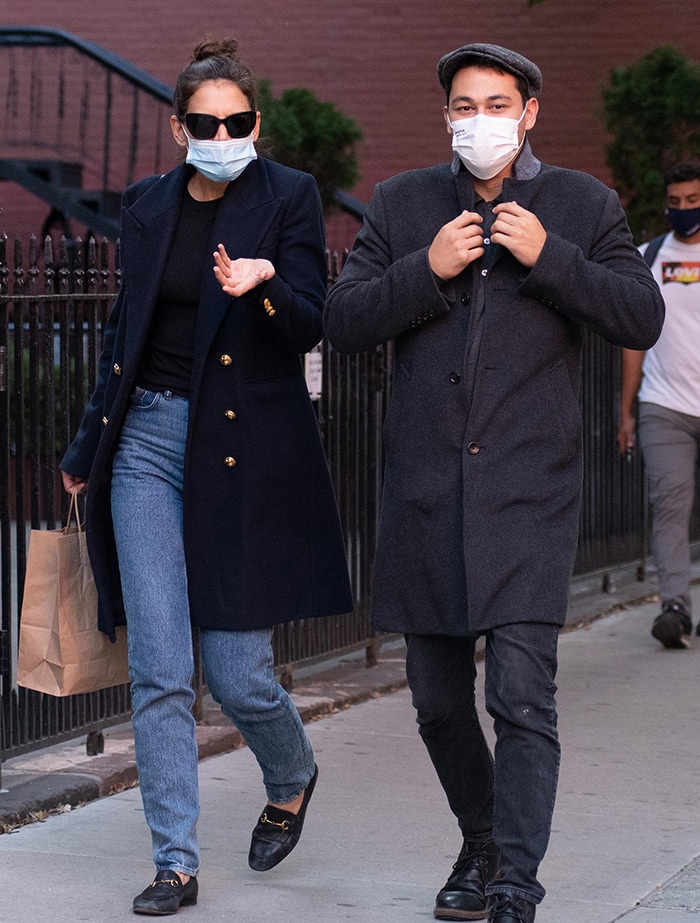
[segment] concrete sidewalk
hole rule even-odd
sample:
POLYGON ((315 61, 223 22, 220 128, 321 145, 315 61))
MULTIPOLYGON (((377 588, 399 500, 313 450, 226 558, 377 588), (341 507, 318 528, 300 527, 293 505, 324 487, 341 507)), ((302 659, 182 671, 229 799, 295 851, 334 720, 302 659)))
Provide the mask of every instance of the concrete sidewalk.
MULTIPOLYGON (((338 672, 300 682, 295 698, 303 713, 325 717, 308 725, 320 769, 319 783, 299 847, 282 865, 265 875, 250 871, 246 862, 250 832, 264 801, 258 767, 246 748, 206 758, 200 765, 202 812, 199 828, 202 851, 199 905, 179 911, 179 920, 292 921, 296 923, 393 923, 431 918, 435 894, 444 882, 459 847, 459 836, 415 727, 409 692, 403 687, 402 650, 388 648, 374 671, 349 663, 338 672)), ((687 923, 700 917, 700 788, 697 777, 700 757, 696 694, 700 669, 700 637, 688 651, 665 651, 648 634, 659 603, 643 602, 563 633, 560 646, 559 701, 563 758, 552 840, 540 877, 549 894, 537 912, 537 923, 687 923)), ((68 923, 131 918, 130 901, 151 877, 150 840, 137 789, 131 788, 0 836, 0 920, 4 923, 68 923)), ((101 789, 129 783, 130 737, 127 727, 106 732, 105 754, 87 759, 79 742, 4 763, 3 783, 12 790, 7 798, 20 798, 22 786, 59 787, 57 776, 101 789)), ((233 732, 217 724, 201 731, 216 751, 215 735, 233 732)), ((695 588, 696 611, 700 611, 700 589, 695 588)))

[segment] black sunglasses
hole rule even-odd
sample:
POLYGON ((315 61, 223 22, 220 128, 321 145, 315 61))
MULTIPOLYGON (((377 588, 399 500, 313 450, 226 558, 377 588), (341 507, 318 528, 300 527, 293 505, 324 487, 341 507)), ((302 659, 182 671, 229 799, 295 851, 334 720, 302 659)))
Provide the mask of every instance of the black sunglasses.
POLYGON ((247 137, 252 132, 256 122, 257 113, 251 110, 230 115, 221 119, 208 114, 194 113, 188 113, 184 118, 185 125, 191 136, 198 140, 209 140, 214 138, 218 131, 220 125, 224 124, 230 138, 235 139, 247 137))

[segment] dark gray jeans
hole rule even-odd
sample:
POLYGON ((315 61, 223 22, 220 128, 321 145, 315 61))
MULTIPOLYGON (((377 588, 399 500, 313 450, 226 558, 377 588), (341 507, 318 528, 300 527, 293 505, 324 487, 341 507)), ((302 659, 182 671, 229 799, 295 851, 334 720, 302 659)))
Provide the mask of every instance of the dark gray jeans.
POLYGON ((652 552, 657 572, 662 603, 679 602, 691 615, 689 525, 695 494, 696 465, 700 440, 700 417, 690 416, 647 401, 639 404, 639 439, 646 469, 652 516, 652 552))
POLYGON ((519 623, 498 628, 486 635, 485 684, 486 709, 493 719, 496 736, 495 760, 491 756, 480 725, 475 703, 475 638, 412 634, 407 636, 407 672, 420 733, 464 837, 473 843, 493 838, 500 854, 497 880, 487 887, 487 893, 505 892, 539 904, 545 892, 536 875, 548 845, 558 777, 560 751, 557 734, 556 685, 558 626, 538 623, 519 623))

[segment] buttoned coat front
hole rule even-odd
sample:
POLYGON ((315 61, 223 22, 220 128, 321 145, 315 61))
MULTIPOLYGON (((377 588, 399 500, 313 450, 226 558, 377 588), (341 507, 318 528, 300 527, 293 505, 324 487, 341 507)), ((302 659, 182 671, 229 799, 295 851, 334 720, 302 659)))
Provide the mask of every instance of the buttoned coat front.
MULTIPOLYGON (((299 356, 319 342, 327 276, 320 197, 313 177, 258 158, 226 189, 213 227, 210 252, 223 242, 230 257, 268 258, 277 269, 274 277, 238 299, 224 293, 211 271, 204 269, 195 336, 184 481, 184 539, 192 623, 201 627, 230 630, 262 628, 286 621, 351 611, 352 603, 336 502, 299 356)), ((105 330, 98 383, 76 437, 60 464, 63 471, 89 479, 86 508, 87 543, 100 597, 100 628, 112 636, 114 624, 124 620, 119 571, 112 527, 110 487, 112 462, 132 393, 191 168, 183 165, 163 176, 148 177, 124 193, 121 230, 122 285, 105 330)))
POLYGON ((428 263, 428 248, 440 228, 465 210, 476 210, 471 174, 445 164, 400 175, 377 186, 364 223, 338 282, 330 291, 325 312, 326 333, 335 349, 354 353, 394 339, 393 393, 385 425, 386 469, 373 587, 373 616, 377 628, 423 634, 464 635, 519 621, 563 623, 575 553, 582 474, 582 426, 578 399, 583 329, 587 328, 618 345, 645 350, 657 339, 664 316, 659 290, 635 248, 616 194, 589 175, 539 164, 527 150, 520 157, 532 163, 526 177, 506 179, 500 201, 515 201, 538 217, 548 236, 536 264, 529 270, 501 246, 487 269, 480 259, 448 284, 439 284, 428 263), (475 337, 475 293, 479 303, 478 341, 475 337))

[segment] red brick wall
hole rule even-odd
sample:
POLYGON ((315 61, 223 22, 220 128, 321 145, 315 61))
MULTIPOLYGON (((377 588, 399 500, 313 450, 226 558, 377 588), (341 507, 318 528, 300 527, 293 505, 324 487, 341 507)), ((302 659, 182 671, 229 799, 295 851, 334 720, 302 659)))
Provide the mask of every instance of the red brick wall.
MULTIPOLYGON (((309 86, 321 99, 333 101, 360 123, 366 136, 359 148, 362 178, 353 194, 367 200, 376 181, 401 170, 450 158, 449 141, 442 119, 443 96, 435 76, 436 60, 445 52, 467 41, 492 41, 514 48, 537 62, 545 75, 540 117, 531 139, 536 153, 546 161, 585 170, 609 181, 604 159, 605 135, 593 112, 599 104, 599 88, 613 66, 628 64, 660 44, 674 44, 691 58, 700 58, 700 18, 670 0, 550 0, 530 9, 525 0, 412 0, 351 0, 238 0, 234 4, 213 0, 129 0, 88 4, 81 0, 32 0, 31 5, 7 4, 3 12, 4 24, 54 26, 104 45, 171 85, 194 44, 205 34, 233 34, 258 75, 271 78, 275 94, 290 86, 309 86)), ((24 231, 32 210, 12 186, 0 185, 0 228, 24 231)), ((342 246, 343 240, 331 240, 332 246, 342 246)), ((345 223, 341 235, 350 234, 345 223)))

